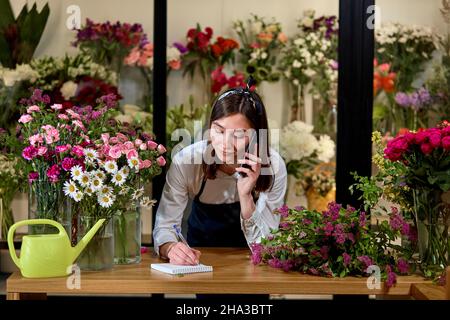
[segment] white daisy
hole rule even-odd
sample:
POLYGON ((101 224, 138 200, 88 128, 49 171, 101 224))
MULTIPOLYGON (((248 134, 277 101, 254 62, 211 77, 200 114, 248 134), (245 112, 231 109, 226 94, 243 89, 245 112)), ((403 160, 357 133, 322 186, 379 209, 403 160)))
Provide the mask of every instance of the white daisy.
POLYGON ((128 165, 131 167, 129 168, 133 168, 137 170, 139 169, 139 159, 137 157, 133 157, 129 159, 128 160, 128 165))
POLYGON ((76 202, 80 202, 83 198, 83 193, 82 193, 78 191, 73 198, 76 202))
POLYGON ((113 188, 105 185, 99 190, 98 194, 101 195, 113 195, 113 188))
POLYGON ((83 173, 83 171, 80 165, 75 165, 77 166, 72 167, 70 171, 71 173, 71 178, 77 181, 79 181, 83 173))
POLYGON ((126 179, 124 175, 120 171, 112 175, 112 182, 117 186, 121 186, 124 182, 125 184, 126 179))
POLYGON ((119 195, 127 195, 130 190, 130 187, 126 186, 125 186, 121 188, 119 192, 119 195))
POLYGON ((103 183, 101 179, 97 177, 95 177, 91 179, 91 183, 90 186, 94 191, 98 191, 99 190, 103 187, 103 183))
POLYGON ((116 173, 118 171, 118 167, 115 161, 110 160, 105 162, 104 167, 105 171, 109 173, 116 173))
POLYGON ((125 177, 127 177, 129 175, 130 171, 129 167, 127 166, 123 166, 120 170, 125 177))
POLYGON ((115 199, 114 198, 112 195, 105 194, 103 195, 99 195, 97 199, 101 207, 107 208, 111 207, 115 199))
POLYGON ((64 186, 63 190, 65 195, 70 197, 73 198, 78 191, 78 190, 75 184, 71 179, 70 181, 66 181, 64 184, 64 186))
POLYGON ((96 177, 103 181, 104 179, 105 181, 106 177, 105 173, 101 170, 96 170, 91 173, 91 177, 96 177))
POLYGON ((122 173, 122 174, 124 177, 126 179, 130 173, 130 168, 127 166, 122 166, 124 167, 120 168, 119 172, 122 173))
POLYGON ((95 150, 90 148, 86 148, 85 150, 84 148, 84 154, 89 161, 93 162, 98 158, 98 154, 95 150))
POLYGON ((151 207, 155 205, 157 201, 149 198, 150 197, 145 196, 144 198, 143 196, 140 202, 140 205, 144 207, 151 207))
POLYGON ((79 182, 83 187, 87 187, 90 183, 90 178, 88 174, 87 173, 83 173, 80 178, 79 181, 79 182))
POLYGON ((133 200, 136 200, 140 198, 144 195, 144 189, 142 186, 142 188, 135 190, 132 197, 133 200))
POLYGON ((85 188, 84 191, 85 194, 91 196, 94 192, 94 191, 91 186, 89 186, 85 188))

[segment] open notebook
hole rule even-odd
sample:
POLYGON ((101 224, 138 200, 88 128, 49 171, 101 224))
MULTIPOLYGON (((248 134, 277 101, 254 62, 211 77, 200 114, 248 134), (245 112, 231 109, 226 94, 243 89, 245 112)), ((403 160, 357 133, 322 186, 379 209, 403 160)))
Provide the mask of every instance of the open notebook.
POLYGON ((151 264, 151 268, 162 272, 175 275, 178 274, 187 274, 191 273, 208 272, 212 272, 214 267, 201 264, 197 265, 176 265, 168 263, 160 263, 158 264, 151 264))

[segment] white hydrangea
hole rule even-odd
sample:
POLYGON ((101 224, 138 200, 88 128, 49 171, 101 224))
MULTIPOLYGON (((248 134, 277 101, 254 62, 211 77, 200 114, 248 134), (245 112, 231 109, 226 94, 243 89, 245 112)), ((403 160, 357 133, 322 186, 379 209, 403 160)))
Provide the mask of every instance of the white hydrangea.
POLYGON ((73 97, 74 97, 77 91, 78 86, 75 82, 71 81, 66 81, 62 86, 60 90, 61 93, 64 98, 64 99, 68 100, 73 97))
POLYGON ((301 160, 312 155, 316 149, 318 141, 317 140, 312 133, 313 126, 301 121, 295 121, 290 123, 281 130, 280 137, 280 152, 287 162, 294 160, 301 160))
POLYGON ((334 157, 335 153, 335 144, 333 140, 327 135, 321 135, 318 141, 318 144, 316 149, 318 161, 319 160, 323 162, 328 162, 334 157))

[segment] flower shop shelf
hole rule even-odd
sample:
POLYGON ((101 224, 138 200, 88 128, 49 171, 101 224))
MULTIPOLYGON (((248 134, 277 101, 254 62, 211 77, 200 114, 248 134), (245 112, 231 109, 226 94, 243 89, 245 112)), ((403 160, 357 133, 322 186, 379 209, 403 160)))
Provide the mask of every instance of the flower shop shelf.
POLYGON ((419 275, 399 276, 396 285, 388 290, 382 283, 380 289, 369 289, 367 285, 367 278, 348 277, 344 278, 328 278, 302 274, 295 272, 286 272, 266 266, 255 266, 250 262, 250 250, 231 248, 202 248, 201 263, 214 266, 214 271, 209 273, 189 274, 181 277, 164 274, 150 269, 150 263, 162 261, 152 253, 143 255, 141 264, 115 266, 113 270, 98 272, 81 272, 80 289, 67 289, 67 278, 30 279, 24 278, 17 272, 12 274, 7 280, 7 298, 12 300, 44 298, 48 295, 84 295, 139 294, 165 293, 169 294, 218 293, 253 294, 316 294, 337 295, 341 294, 410 296, 416 292, 415 285, 431 285, 431 282, 426 280, 419 275))

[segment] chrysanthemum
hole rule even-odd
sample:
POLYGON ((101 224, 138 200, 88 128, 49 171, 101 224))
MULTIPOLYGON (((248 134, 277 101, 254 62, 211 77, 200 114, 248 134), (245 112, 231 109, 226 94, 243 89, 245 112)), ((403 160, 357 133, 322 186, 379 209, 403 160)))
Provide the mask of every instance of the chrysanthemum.
POLYGON ((119 194, 120 195, 127 195, 129 193, 130 189, 128 186, 124 186, 120 189, 119 194))
POLYGON ((103 183, 101 179, 97 177, 95 177, 91 179, 91 183, 90 186, 94 191, 98 191, 99 190, 103 187, 103 183))
POLYGON ((123 166, 120 170, 125 177, 127 177, 129 175, 130 171, 129 167, 125 165, 126 166, 123 166))
POLYGON ((82 200, 83 198, 83 193, 82 193, 78 191, 73 198, 76 202, 78 202, 82 200))
POLYGON ((69 197, 74 198, 75 194, 79 191, 78 190, 75 184, 71 179, 70 181, 66 181, 64 184, 63 191, 66 196, 71 196, 69 197))
POLYGON ((90 148, 86 148, 85 150, 84 148, 84 154, 89 161, 93 162, 98 158, 98 154, 95 150, 90 148))
POLYGON ((129 168, 133 168, 137 170, 139 169, 139 159, 137 157, 133 157, 129 159, 128 160, 128 165, 131 167, 129 168))
POLYGON ((75 165, 77 166, 73 166, 70 171, 71 173, 71 178, 77 181, 79 181, 83 173, 83 171, 80 165, 75 165))
POLYGON ((95 192, 94 191, 91 186, 87 186, 84 190, 84 192, 85 194, 90 196, 91 195, 95 192))
POLYGON ((79 181, 79 182, 83 187, 87 187, 90 183, 90 178, 88 174, 87 173, 83 173, 80 178, 79 181))
POLYGON ((95 170, 97 171, 93 171, 91 174, 92 177, 97 177, 101 180, 103 181, 107 178, 106 177, 105 173, 101 170, 95 170))
POLYGON ((103 195, 99 194, 97 200, 101 207, 107 208, 111 207, 114 201, 114 197, 112 195, 104 194, 103 195))
POLYGON ((121 186, 126 181, 126 177, 123 175, 121 171, 117 172, 118 173, 113 174, 112 178, 112 182, 117 186, 121 186))
POLYGON ((105 162, 104 167, 105 171, 109 173, 116 173, 118 171, 118 167, 116 162, 111 160, 110 160, 105 162))
POLYGON ((132 196, 133 201, 134 200, 137 200, 143 196, 144 194, 144 188, 140 188, 140 189, 135 190, 132 196))
POLYGON ((113 188, 105 185, 98 191, 99 195, 112 195, 113 193, 113 188))

